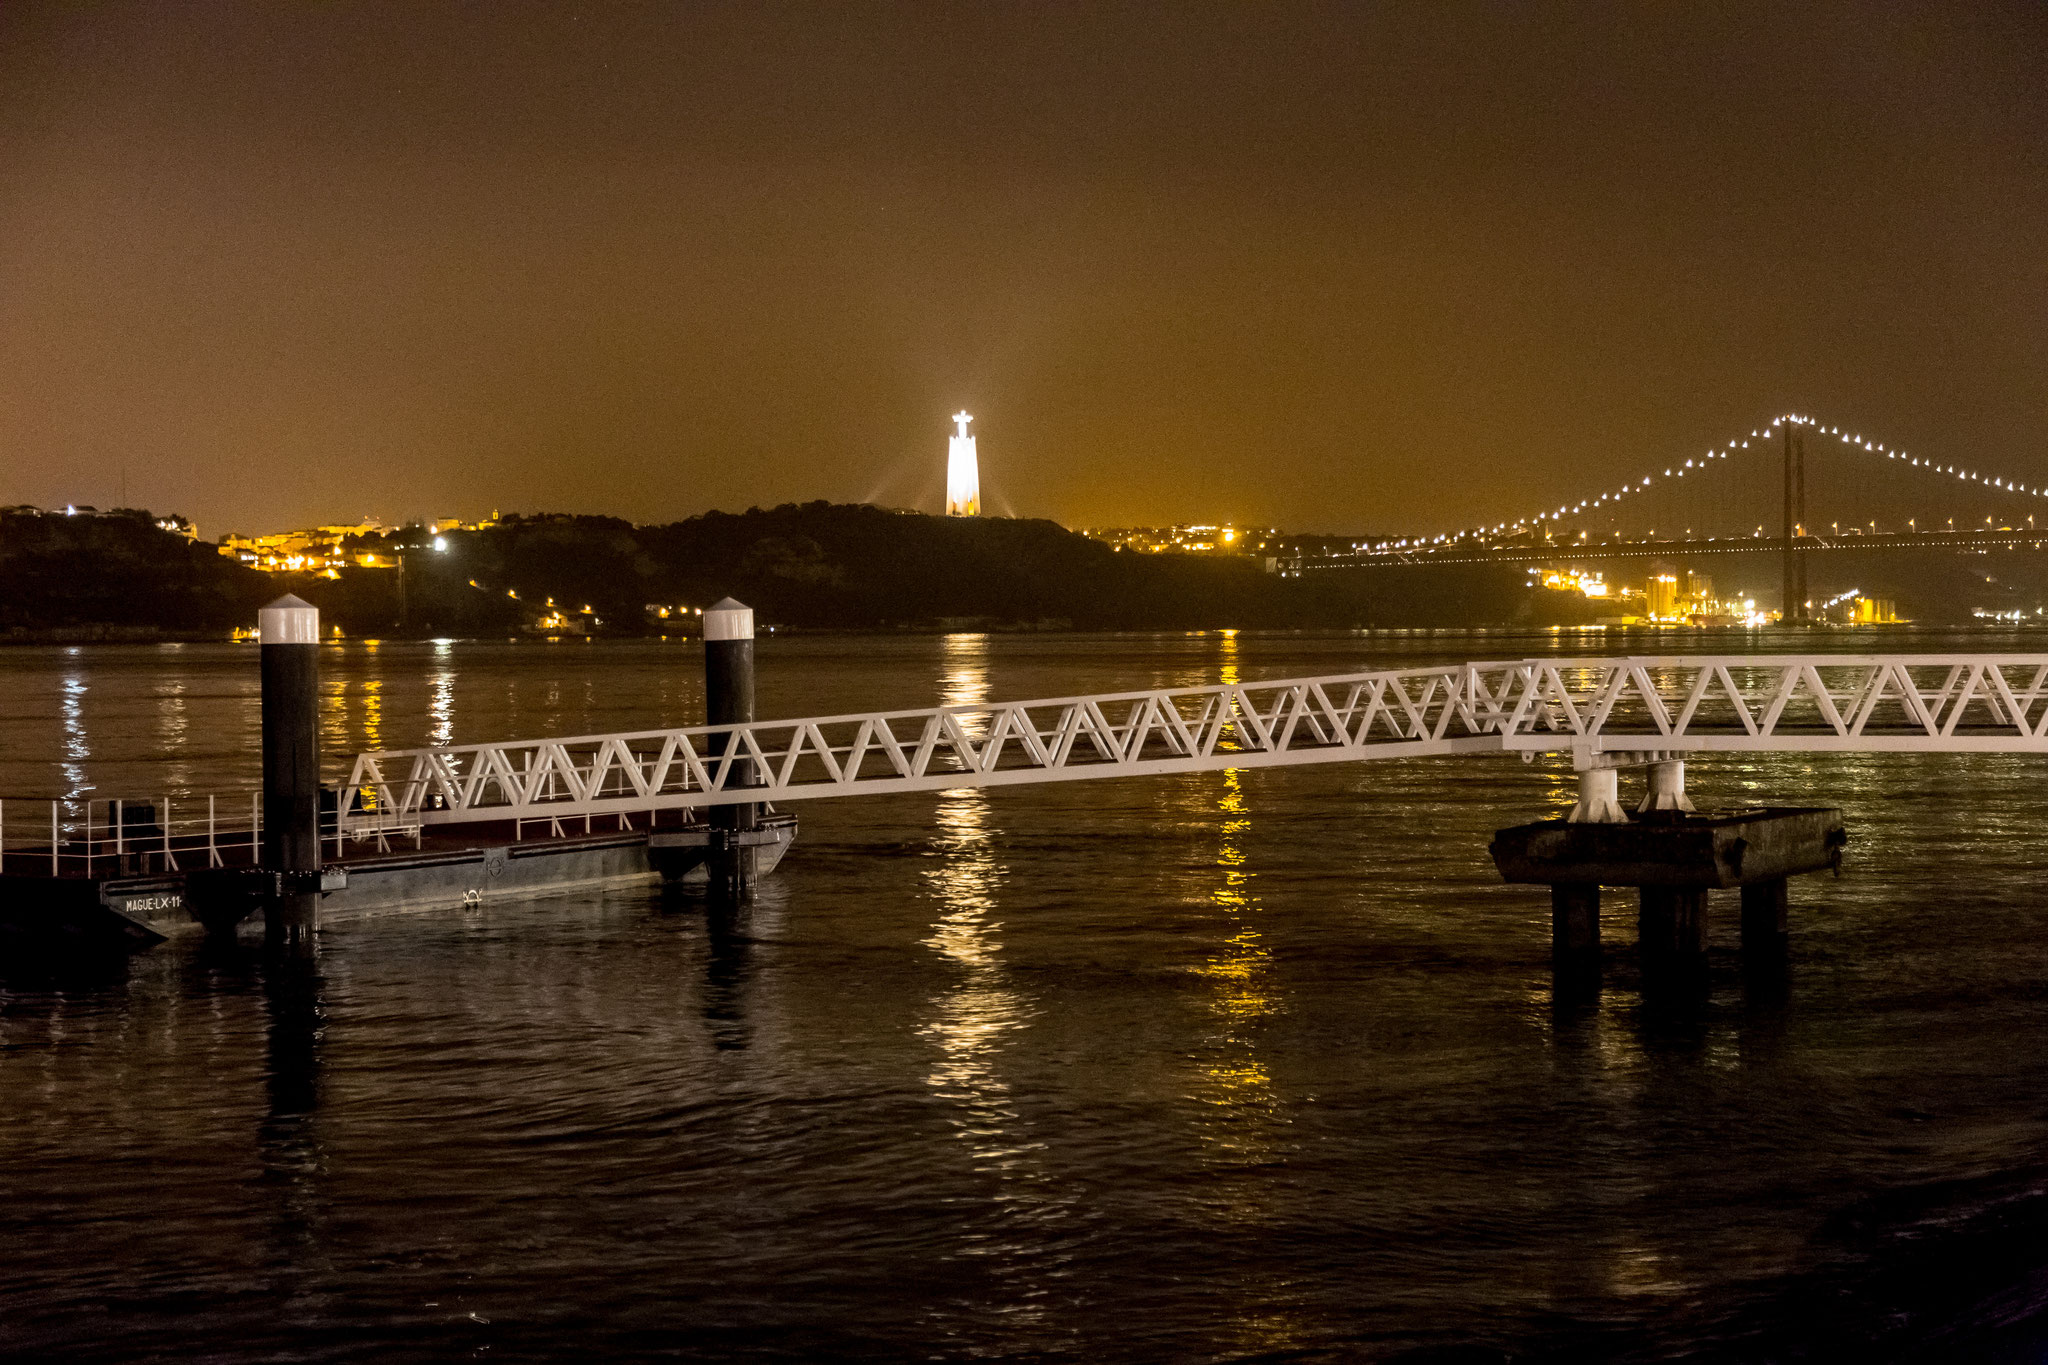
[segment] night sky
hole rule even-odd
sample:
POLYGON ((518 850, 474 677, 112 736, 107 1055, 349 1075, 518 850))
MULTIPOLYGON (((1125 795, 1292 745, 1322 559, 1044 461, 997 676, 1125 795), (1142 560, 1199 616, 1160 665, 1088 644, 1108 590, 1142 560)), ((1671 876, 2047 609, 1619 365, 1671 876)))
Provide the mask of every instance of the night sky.
POLYGON ((1799 409, 1935 456, 2048 479, 2048 7, 2010 6, 1360 5, 699 4, 44 4, 0 3, 0 503, 120 502, 188 513, 207 535, 338 520, 570 509, 654 520, 817 497, 939 509, 949 413, 975 413, 989 509, 1086 525, 1231 520, 1307 530, 1435 530, 1523 514, 1799 409))

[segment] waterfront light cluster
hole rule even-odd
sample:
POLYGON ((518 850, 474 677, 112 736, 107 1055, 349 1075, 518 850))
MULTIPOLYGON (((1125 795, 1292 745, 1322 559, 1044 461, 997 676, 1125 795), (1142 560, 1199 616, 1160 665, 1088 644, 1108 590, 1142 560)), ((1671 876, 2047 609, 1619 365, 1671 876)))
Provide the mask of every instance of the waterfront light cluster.
POLYGON ((1082 528, 1079 533, 1122 550, 1143 553, 1241 554, 1263 550, 1280 533, 1274 528, 1238 528, 1226 525, 1199 524, 1153 527, 1082 528))
MULTIPOLYGON (((229 534, 219 541, 220 552, 249 566, 267 572, 311 573, 335 579, 343 568, 391 569, 399 566, 399 555, 390 548, 372 550, 349 542, 387 537, 392 529, 373 519, 350 525, 328 525, 251 537, 229 534)), ((445 554, 449 544, 442 533, 453 530, 476 530, 497 524, 493 518, 471 523, 451 517, 427 522, 422 527, 432 549, 445 554)))
MULTIPOLYGON (((1761 626, 1777 620, 1781 614, 1758 609, 1755 598, 1740 592, 1726 598, 1716 593, 1712 577, 1689 569, 1653 571, 1638 585, 1610 581, 1600 572, 1569 566, 1531 567, 1531 585, 1614 604, 1617 615, 1599 618, 1604 625, 1761 626)), ((1892 625, 1901 622, 1892 599, 1865 597, 1860 588, 1853 588, 1810 606, 1813 619, 1840 625, 1892 625)))

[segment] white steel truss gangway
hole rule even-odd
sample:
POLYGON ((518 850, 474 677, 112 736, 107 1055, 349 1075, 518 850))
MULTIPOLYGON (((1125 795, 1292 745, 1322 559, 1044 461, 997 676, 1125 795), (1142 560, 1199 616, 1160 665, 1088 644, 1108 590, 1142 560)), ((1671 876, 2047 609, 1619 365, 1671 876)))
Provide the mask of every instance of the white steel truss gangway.
POLYGON ((1588 776, 1633 763, 1668 762, 1694 753, 1737 751, 2048 753, 2048 655, 1812 655, 1523 659, 1222 685, 579 737, 370 752, 357 755, 340 803, 350 822, 446 824, 619 816, 656 810, 1211 770, 1491 752, 1569 752, 1588 776))

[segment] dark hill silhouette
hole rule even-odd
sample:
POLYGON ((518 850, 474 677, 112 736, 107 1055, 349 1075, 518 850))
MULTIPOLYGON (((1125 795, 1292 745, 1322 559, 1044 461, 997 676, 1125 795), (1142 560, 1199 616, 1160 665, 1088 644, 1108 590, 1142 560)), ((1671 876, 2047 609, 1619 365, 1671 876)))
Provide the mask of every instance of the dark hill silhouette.
POLYGON ((276 580, 220 555, 214 547, 161 528, 151 513, 135 509, 73 515, 14 508, 0 510, 0 632, 67 630, 86 633, 107 628, 170 633, 224 633, 235 626, 252 624, 257 606, 280 592, 276 580))
POLYGON ((733 514, 713 512, 669 525, 637 527, 613 518, 552 515, 504 518, 496 527, 449 535, 446 553, 408 555, 411 614, 464 626, 478 615, 503 617, 509 588, 527 608, 547 602, 580 616, 584 606, 610 630, 638 629, 648 603, 700 606, 732 594, 754 605, 764 622, 809 629, 921 628, 966 621, 1002 626, 1062 624, 1081 629, 1312 623, 1311 597, 1247 559, 1128 555, 1043 520, 953 519, 820 502, 733 514))
POLYGON ((646 611, 651 603, 698 608, 731 594, 754 605, 765 625, 820 630, 980 628, 1168 629, 1457 625, 1512 621, 1529 609, 1522 573, 1489 568, 1281 579, 1250 557, 1123 553, 1045 520, 942 517, 815 501, 638 527, 617 518, 555 514, 509 516, 483 530, 446 532, 442 552, 417 528, 372 538, 360 546, 398 554, 405 569, 345 569, 335 578, 260 573, 159 527, 145 511, 75 517, 20 510, 0 514, 0 632, 107 627, 213 634, 252 624, 258 605, 288 590, 302 595, 348 635, 513 634, 552 609, 605 635, 675 629, 646 611))

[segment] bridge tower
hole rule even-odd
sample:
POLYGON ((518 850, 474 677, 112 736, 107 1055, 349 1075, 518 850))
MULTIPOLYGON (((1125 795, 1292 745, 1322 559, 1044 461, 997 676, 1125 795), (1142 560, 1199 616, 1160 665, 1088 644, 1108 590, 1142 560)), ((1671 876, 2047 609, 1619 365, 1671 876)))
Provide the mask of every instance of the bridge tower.
POLYGON ((1783 509, 1783 591, 1781 621, 1786 624, 1808 621, 1806 568, 1804 547, 1795 543, 1806 536, 1805 474, 1803 428, 1798 422, 1787 421, 1784 425, 1783 509))

